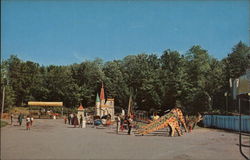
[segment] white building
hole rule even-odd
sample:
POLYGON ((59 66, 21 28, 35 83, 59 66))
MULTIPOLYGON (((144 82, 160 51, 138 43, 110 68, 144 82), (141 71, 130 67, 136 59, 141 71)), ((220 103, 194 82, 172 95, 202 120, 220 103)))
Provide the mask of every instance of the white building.
POLYGON ((105 97, 104 90, 103 84, 100 92, 100 99, 98 94, 97 92, 96 101, 96 115, 100 116, 101 117, 105 115, 111 114, 109 115, 111 115, 111 119, 114 119, 114 114, 115 116, 114 109, 114 99, 110 98, 109 97, 106 101, 105 97))

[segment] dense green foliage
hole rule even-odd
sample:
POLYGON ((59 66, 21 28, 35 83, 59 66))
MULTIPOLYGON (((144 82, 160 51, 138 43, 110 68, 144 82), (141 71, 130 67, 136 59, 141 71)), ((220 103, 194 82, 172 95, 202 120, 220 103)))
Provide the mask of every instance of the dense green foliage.
MULTIPOLYGON (((130 55, 121 60, 116 60, 107 62, 103 62, 100 58, 93 61, 85 61, 79 64, 74 64, 67 66, 40 66, 39 64, 29 61, 24 61, 13 55, 1 64, 1 90, 4 84, 6 89, 5 103, 6 109, 16 106, 26 106, 28 101, 63 101, 66 108, 73 108, 77 106, 81 103, 87 107, 91 107, 95 105, 96 95, 100 90, 103 81, 107 98, 114 98, 116 108, 127 108, 128 104, 129 96, 132 95, 135 108, 141 110, 162 112, 175 106, 180 106, 187 112, 202 112, 216 110, 225 110, 225 101, 224 92, 230 92, 229 78, 235 79, 245 73, 250 64, 250 48, 240 41, 224 59, 218 60, 209 55, 208 51, 199 46, 194 46, 189 49, 186 54, 182 55, 177 51, 167 50, 159 57, 154 54, 146 54, 130 55), (5 79, 2 75, 6 75, 5 79)), ((233 100, 229 97, 231 106, 233 100)))
POLYGON ((8 126, 8 123, 4 121, 0 120, 0 128, 5 127, 7 124, 8 126))

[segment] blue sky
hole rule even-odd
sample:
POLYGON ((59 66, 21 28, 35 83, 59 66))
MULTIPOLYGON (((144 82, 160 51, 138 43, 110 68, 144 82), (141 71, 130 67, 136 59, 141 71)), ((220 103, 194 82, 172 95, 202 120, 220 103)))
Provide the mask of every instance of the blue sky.
POLYGON ((176 50, 183 54, 194 45, 200 45, 210 53, 214 57, 220 59, 226 57, 234 45, 241 41, 249 45, 249 28, 250 23, 249 4, 249 0, 224 0, 211 1, 207 0, 201 2, 188 0, 180 1, 152 1, 127 1, 123 0, 117 1, 109 1, 61 0, 56 1, 42 0, 37 1, 33 0, 28 1, 6 0, 2 1, 1 28, 2 26, 1 36, 2 46, 1 51, 3 59, 7 59, 13 53, 23 60, 28 60, 36 62, 42 65, 66 65, 75 63, 79 63, 85 60, 92 60, 98 57, 106 61, 110 61, 116 59, 121 59, 128 55, 135 54, 144 53, 161 55, 163 51, 167 49, 176 50))

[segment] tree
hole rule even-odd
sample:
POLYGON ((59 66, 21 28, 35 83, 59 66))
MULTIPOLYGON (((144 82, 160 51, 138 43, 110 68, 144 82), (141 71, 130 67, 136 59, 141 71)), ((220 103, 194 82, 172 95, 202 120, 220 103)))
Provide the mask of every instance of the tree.
POLYGON ((95 104, 96 93, 99 93, 102 83, 104 84, 106 98, 114 98, 116 106, 127 108, 130 95, 138 109, 149 111, 164 111, 173 107, 179 105, 187 112, 191 113, 209 111, 213 109, 217 109, 224 110, 223 106, 225 101, 224 92, 230 92, 229 79, 234 79, 244 74, 246 69, 250 66, 250 48, 241 41, 233 47, 232 51, 227 57, 220 61, 209 55, 208 51, 197 45, 190 48, 185 55, 181 55, 177 51, 165 50, 160 58, 154 54, 140 54, 127 56, 121 60, 109 61, 104 63, 100 58, 93 61, 85 61, 79 64, 74 64, 67 66, 57 66, 53 65, 47 66, 39 66, 39 64, 29 61, 21 61, 18 57, 13 55, 1 64, 1 90, 4 85, 3 74, 5 74, 8 82, 6 86, 6 107, 21 106, 32 100, 41 101, 63 101, 65 106, 72 109, 82 103, 85 107, 94 106, 95 104))
POLYGON ((11 55, 9 59, 8 59, 6 63, 7 63, 8 77, 9 83, 12 87, 15 93, 16 100, 15 105, 17 106, 21 106, 23 105, 23 101, 26 94, 26 91, 23 84, 24 80, 24 75, 22 75, 22 69, 23 63, 17 56, 11 55))
POLYGON ((7 61, 3 61, 3 63, 1 63, 1 90, 0 94, 1 100, 1 107, 3 102, 2 100, 3 94, 3 88, 5 88, 4 97, 4 111, 8 110, 9 109, 15 105, 16 98, 15 93, 11 85, 9 85, 8 80, 9 82, 8 71, 8 66, 7 61))
POLYGON ((103 64, 102 60, 101 59, 97 59, 93 61, 87 61, 83 62, 79 65, 76 64, 71 66, 71 70, 73 79, 80 89, 80 95, 81 103, 86 106, 93 106, 95 105, 95 101, 96 93, 99 92, 100 86, 101 88, 101 83, 104 82, 105 84, 105 75, 102 70, 103 64))
POLYGON ((115 105, 117 106, 121 106, 122 108, 126 108, 127 106, 128 101, 127 98, 129 95, 129 89, 127 84, 124 78, 121 70, 122 66, 121 61, 115 61, 117 60, 110 62, 106 62, 103 68, 103 71, 105 75, 105 86, 108 98, 109 97, 111 97, 115 99, 115 105))
POLYGON ((189 89, 189 93, 186 105, 187 105, 189 106, 189 110, 197 112, 198 111, 203 111, 211 109, 211 93, 208 92, 207 87, 206 87, 210 80, 208 76, 211 69, 210 63, 213 59, 209 56, 208 52, 199 46, 194 46, 189 49, 185 56, 186 62, 186 70, 188 77, 189 89))
POLYGON ((226 74, 226 79, 228 82, 229 78, 230 78, 234 79, 239 77, 244 74, 247 68, 250 67, 250 47, 249 47, 240 41, 240 42, 233 47, 232 51, 228 56, 227 58, 223 59, 223 61, 225 65, 224 71, 226 74))
POLYGON ((233 101, 232 93, 232 89, 230 87, 229 82, 230 78, 232 81, 237 78, 244 74, 247 68, 250 68, 250 47, 240 41, 239 43, 235 45, 232 49, 232 52, 228 54, 228 57, 227 57, 222 60, 223 66, 223 80, 224 82, 222 95, 223 94, 226 92, 229 93, 229 110, 235 110, 234 104, 237 102, 233 101))
MULTIPOLYGON (((139 55, 133 56, 128 56, 123 59, 122 68, 122 70, 123 76, 127 84, 130 91, 130 94, 133 93, 133 98, 139 107, 139 109, 145 110, 149 110, 148 111, 152 108, 160 108, 161 104, 160 102, 160 98, 157 92, 156 88, 158 88, 157 83, 158 85, 159 69, 159 61, 156 55, 152 55, 140 54, 139 55)), ((128 95, 127 99, 127 101, 129 97, 128 95)))

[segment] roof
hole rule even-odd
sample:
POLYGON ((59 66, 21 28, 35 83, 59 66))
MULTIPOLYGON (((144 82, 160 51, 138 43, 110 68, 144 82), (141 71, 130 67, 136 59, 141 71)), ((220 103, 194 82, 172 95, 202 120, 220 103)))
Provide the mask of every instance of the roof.
POLYGON ((100 98, 101 100, 105 100, 104 89, 103 84, 102 82, 102 86, 100 94, 100 98))
POLYGON ((100 99, 98 94, 97 92, 96 101, 96 102, 100 102, 100 99))
POLYGON ((81 104, 78 109, 79 110, 84 110, 83 106, 81 104))

